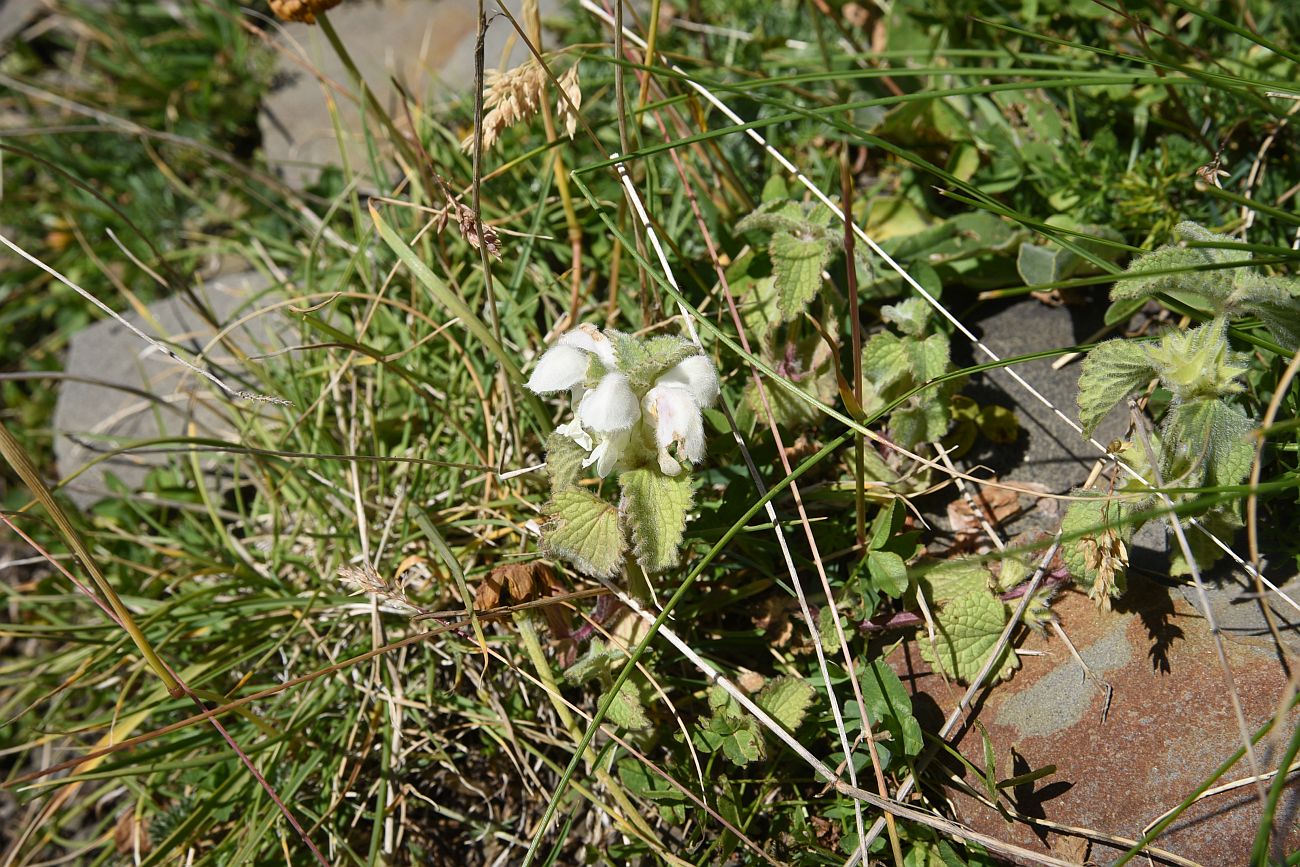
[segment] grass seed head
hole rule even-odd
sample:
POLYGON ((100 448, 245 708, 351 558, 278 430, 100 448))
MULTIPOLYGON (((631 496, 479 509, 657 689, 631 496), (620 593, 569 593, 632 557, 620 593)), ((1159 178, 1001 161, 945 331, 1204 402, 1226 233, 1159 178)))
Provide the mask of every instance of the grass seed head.
MULTIPOLYGON (((519 66, 504 73, 490 72, 485 83, 484 106, 487 111, 483 119, 482 135, 484 149, 491 148, 505 130, 534 116, 540 108, 547 84, 547 77, 544 69, 533 57, 519 66)), ((462 141, 462 149, 467 151, 473 147, 474 137, 472 133, 462 141)))
POLYGON ((339 4, 342 0, 270 0, 270 5, 275 14, 283 20, 303 22, 309 24, 315 24, 315 16, 339 4))

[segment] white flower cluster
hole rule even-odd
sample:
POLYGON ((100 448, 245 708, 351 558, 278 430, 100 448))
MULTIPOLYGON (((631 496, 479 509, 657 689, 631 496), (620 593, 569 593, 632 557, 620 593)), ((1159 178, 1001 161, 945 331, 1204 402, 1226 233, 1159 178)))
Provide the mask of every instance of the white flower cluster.
POLYGON ((660 471, 667 475, 678 475, 684 463, 700 463, 706 450, 701 410, 712 405, 719 393, 718 376, 709 357, 692 354, 655 378, 643 395, 635 391, 629 377, 637 372, 620 369, 612 331, 605 334, 587 323, 563 335, 540 359, 526 387, 540 395, 570 390, 576 410, 575 419, 557 428, 557 432, 572 439, 589 453, 582 466, 594 465, 602 478, 652 448, 660 471))

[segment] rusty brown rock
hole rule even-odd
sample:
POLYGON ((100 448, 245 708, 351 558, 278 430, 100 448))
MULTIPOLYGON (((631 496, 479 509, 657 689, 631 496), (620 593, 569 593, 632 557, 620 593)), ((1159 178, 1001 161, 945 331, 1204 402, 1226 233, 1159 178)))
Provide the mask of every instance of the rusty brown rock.
MULTIPOLYGON (((1055 605, 1076 648, 1095 673, 1114 687, 1108 715, 1102 722, 1103 690, 1087 680, 1060 640, 1050 635, 1031 635, 1019 646, 1051 656, 1027 656, 1013 680, 993 687, 975 707, 975 716, 986 728, 996 750, 998 777, 1003 779, 1055 764, 1056 774, 1014 790, 1013 800, 1022 813, 1054 822, 1137 839, 1145 826, 1193 792, 1239 747, 1242 741, 1206 622, 1180 594, 1142 580, 1137 586, 1110 612, 1099 612, 1085 596, 1071 592, 1055 605)), ((1195 803, 1154 844, 1206 866, 1246 864, 1261 813, 1252 785, 1195 803)), ((1272 721, 1287 688, 1287 676, 1275 653, 1257 645, 1227 641, 1227 654, 1250 731, 1272 721)), ((949 790, 959 819, 984 832, 1044 853, 1065 844, 1066 837, 1007 822, 991 809, 954 788, 949 790)), ((964 690, 914 667, 916 659, 897 654, 891 661, 913 687, 917 714, 948 715, 964 690)), ((1292 716, 1274 741, 1262 741, 1258 753, 1265 770, 1273 770, 1296 719, 1292 716)), ((969 723, 957 746, 976 767, 984 767, 983 739, 969 723)), ((1090 858, 1097 864, 1109 863, 1121 850, 1094 843, 1090 858)), ((1252 774, 1245 758, 1218 781, 1224 784, 1252 774)), ((1283 802, 1279 826, 1294 828, 1294 803, 1283 802)), ((1300 833, 1292 831, 1287 843, 1300 844, 1300 833)), ((980 789, 980 782, 966 772, 966 781, 980 789)))

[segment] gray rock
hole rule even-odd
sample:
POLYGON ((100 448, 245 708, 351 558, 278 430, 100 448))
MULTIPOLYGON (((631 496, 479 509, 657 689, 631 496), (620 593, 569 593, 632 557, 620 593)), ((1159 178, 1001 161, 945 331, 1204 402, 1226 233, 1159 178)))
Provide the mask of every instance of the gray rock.
MULTIPOLYGON (((71 340, 54 417, 56 466, 61 479, 69 480, 64 490, 82 508, 109 496, 108 475, 113 474, 129 491, 139 487, 151 469, 175 459, 163 445, 142 453, 125 452, 97 462, 105 453, 141 440, 188 435, 233 439, 232 417, 241 410, 208 381, 174 361, 110 318, 79 331, 71 340)), ((147 317, 133 312, 124 318, 201 367, 211 370, 232 388, 258 390, 255 383, 245 381, 247 369, 236 358, 283 348, 284 319, 276 314, 258 316, 232 329, 223 341, 213 342, 218 330, 186 299, 174 297, 150 305, 147 317)), ((249 272, 218 279, 195 291, 222 326, 233 323, 263 304, 255 304, 255 295, 267 286, 264 276, 249 272)))
MULTIPOLYGON (((441 99, 469 89, 473 83, 477 6, 472 0, 384 0, 344 3, 329 12, 329 18, 369 87, 400 125, 404 117, 395 80, 429 110, 441 99)), ((283 52, 276 74, 285 83, 266 97, 260 122, 267 161, 294 187, 309 184, 324 166, 340 165, 344 152, 354 173, 370 177, 367 133, 354 82, 319 27, 294 22, 281 27, 283 52), (336 104, 343 141, 337 139, 326 95, 336 104)), ((484 52, 486 69, 509 68, 523 61, 528 55, 507 17, 491 15, 496 5, 489 3, 489 23, 484 52)), ((544 17, 558 9, 558 0, 544 0, 540 5, 544 17)), ((369 132, 381 145, 387 135, 373 128, 369 132)))

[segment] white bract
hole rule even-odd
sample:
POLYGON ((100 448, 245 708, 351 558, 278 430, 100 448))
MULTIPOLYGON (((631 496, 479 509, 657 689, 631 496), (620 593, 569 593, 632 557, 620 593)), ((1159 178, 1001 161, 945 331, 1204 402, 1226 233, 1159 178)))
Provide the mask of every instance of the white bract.
POLYGON ((582 462, 583 467, 594 466, 602 478, 617 468, 631 468, 653 462, 663 474, 676 476, 685 465, 702 461, 706 444, 701 410, 714 404, 720 388, 713 362, 685 342, 669 337, 640 342, 617 332, 604 332, 585 324, 565 334, 542 356, 526 386, 540 395, 569 390, 576 408, 575 419, 558 427, 556 432, 571 439, 589 454, 582 462), (625 357, 620 357, 619 346, 625 347, 625 357))

